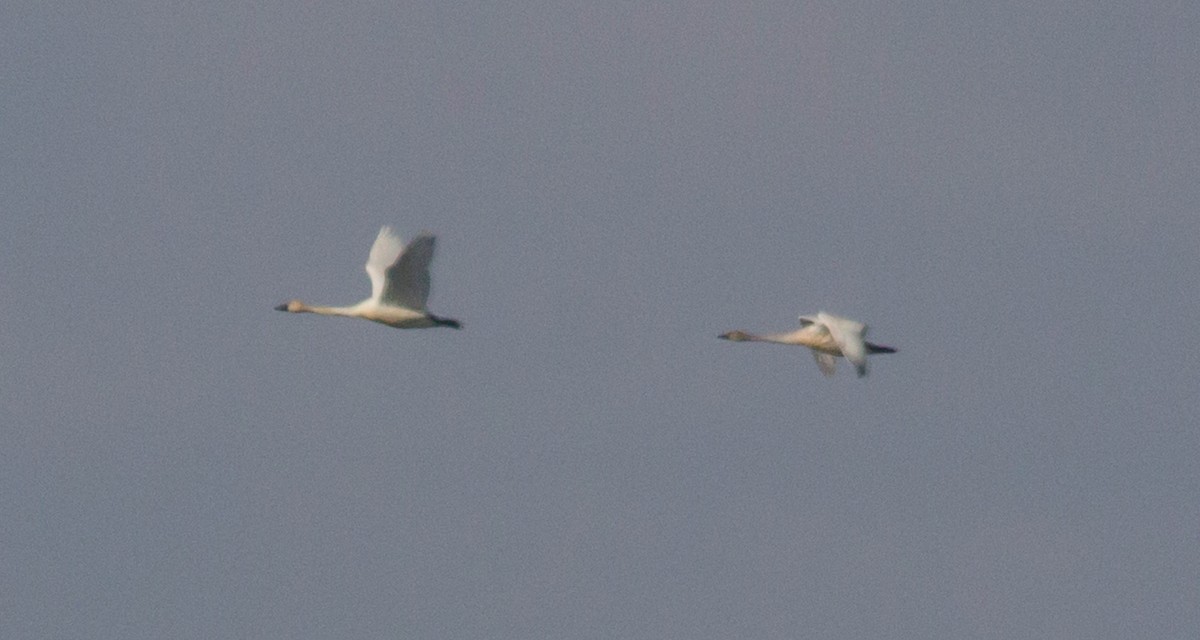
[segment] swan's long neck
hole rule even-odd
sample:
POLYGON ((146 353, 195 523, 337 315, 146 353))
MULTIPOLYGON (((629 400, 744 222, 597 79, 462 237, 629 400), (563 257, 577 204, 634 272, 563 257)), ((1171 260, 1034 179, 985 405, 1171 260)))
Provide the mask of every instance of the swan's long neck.
POLYGON ((773 333, 751 336, 752 341, 766 342, 780 344, 810 346, 809 341, 805 340, 806 336, 803 332, 796 331, 791 332, 773 333))
POLYGON ((741 331, 734 331, 720 336, 726 339, 738 342, 750 341, 809 347, 836 355, 840 355, 840 350, 828 334, 811 328, 816 325, 810 325, 793 331, 762 334, 753 334, 741 331))
POLYGON ((357 307, 336 307, 305 304, 296 310, 297 313, 312 313, 330 316, 358 317, 357 307))
POLYGON ((726 333, 720 336, 721 338, 735 342, 766 342, 782 344, 798 344, 792 335, 796 332, 763 334, 762 335, 737 330, 726 333))

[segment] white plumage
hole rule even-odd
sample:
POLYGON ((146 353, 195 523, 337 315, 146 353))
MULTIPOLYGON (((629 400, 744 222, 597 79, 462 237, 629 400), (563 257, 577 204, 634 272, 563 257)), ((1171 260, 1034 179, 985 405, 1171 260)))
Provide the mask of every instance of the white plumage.
POLYGON ((741 331, 733 331, 722 334, 720 338, 736 342, 751 341, 803 346, 810 348, 822 373, 827 376, 834 375, 836 368, 836 357, 844 357, 854 365, 858 376, 863 378, 867 373, 867 353, 895 353, 896 349, 867 342, 864 338, 868 327, 861 322, 819 311, 815 316, 799 316, 800 328, 789 332, 756 335, 741 331))
POLYGON ((406 246, 390 227, 383 226, 370 250, 365 269, 371 281, 372 290, 370 297, 352 306, 336 307, 309 305, 299 300, 292 300, 274 308, 281 311, 362 318, 397 328, 421 328, 437 326, 460 328, 462 323, 453 319, 440 317, 428 312, 426 306, 430 288, 429 266, 434 255, 435 237, 429 234, 418 235, 406 246))

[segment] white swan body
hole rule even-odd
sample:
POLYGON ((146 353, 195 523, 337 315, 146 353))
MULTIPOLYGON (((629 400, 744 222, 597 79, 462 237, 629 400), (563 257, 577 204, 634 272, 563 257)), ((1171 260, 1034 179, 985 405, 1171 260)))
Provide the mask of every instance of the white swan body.
POLYGON ((425 309, 430 287, 429 266, 434 253, 435 237, 429 234, 418 235, 406 247, 389 226, 383 226, 370 251, 365 267, 373 289, 370 297, 352 306, 336 307, 309 305, 299 300, 292 300, 274 308, 281 311, 361 318, 397 328, 422 328, 438 326, 461 328, 461 323, 454 319, 438 317, 425 309))
POLYGON ((863 378, 867 373, 867 353, 895 353, 896 349, 867 342, 864 338, 868 328, 864 323, 820 311, 815 316, 800 316, 800 328, 789 332, 756 335, 740 331, 731 331, 717 337, 736 342, 751 341, 803 346, 810 348, 822 373, 827 376, 835 374, 837 357, 844 357, 854 365, 858 376, 863 378))

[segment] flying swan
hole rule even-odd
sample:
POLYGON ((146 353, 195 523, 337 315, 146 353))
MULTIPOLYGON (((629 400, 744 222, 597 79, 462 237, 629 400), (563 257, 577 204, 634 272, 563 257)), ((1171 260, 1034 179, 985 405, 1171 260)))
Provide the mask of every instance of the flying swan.
POLYGON ((731 331, 717 337, 736 342, 751 341, 803 346, 809 347, 822 373, 827 376, 833 376, 836 368, 836 357, 843 356, 855 366, 858 377, 867 375, 867 354, 884 353, 896 353, 896 349, 863 340, 868 328, 864 323, 819 311, 815 316, 799 316, 800 328, 791 332, 756 335, 740 331, 731 331))
POLYGON ((429 266, 434 253, 435 236, 425 233, 417 236, 406 246, 390 227, 383 225, 372 247, 365 268, 373 286, 370 298, 351 306, 342 307, 312 306, 298 300, 292 300, 274 309, 294 313, 312 313, 365 319, 401 329, 443 326, 459 329, 462 325, 459 321, 434 315, 425 309, 430 287, 429 266))

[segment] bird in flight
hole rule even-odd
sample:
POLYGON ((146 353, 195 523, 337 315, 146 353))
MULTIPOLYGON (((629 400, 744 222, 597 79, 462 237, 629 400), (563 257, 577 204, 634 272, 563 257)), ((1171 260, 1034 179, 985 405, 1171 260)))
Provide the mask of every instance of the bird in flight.
POLYGON ((896 353, 896 349, 866 341, 864 337, 867 331, 866 324, 824 312, 819 312, 814 316, 799 316, 800 328, 789 332, 758 335, 736 330, 721 334, 719 338, 736 342, 751 341, 803 346, 810 348, 821 372, 828 377, 836 372, 836 357, 844 357, 855 366, 858 377, 867 375, 867 354, 896 353))
POLYGON ((458 320, 436 316, 425 309, 430 287, 429 266, 434 254, 435 236, 423 232, 406 245, 388 226, 383 226, 372 246, 365 268, 372 285, 371 296, 355 305, 336 307, 310 305, 295 299, 274 308, 281 311, 360 318, 403 329, 443 326, 458 329, 462 326, 458 320))

